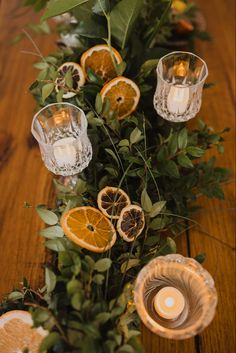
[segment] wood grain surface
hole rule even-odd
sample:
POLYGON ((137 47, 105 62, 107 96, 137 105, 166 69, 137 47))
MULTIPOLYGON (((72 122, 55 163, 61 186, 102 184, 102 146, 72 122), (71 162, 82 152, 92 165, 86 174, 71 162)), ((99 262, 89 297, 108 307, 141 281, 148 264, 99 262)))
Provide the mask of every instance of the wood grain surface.
MULTIPOLYGON (((0 91, 0 198, 0 296, 3 296, 21 281, 25 276, 35 289, 43 283, 43 265, 46 260, 42 241, 37 234, 42 225, 33 208, 24 208, 24 201, 28 202, 34 206, 40 203, 53 205, 53 197, 52 177, 43 165, 37 146, 33 143, 30 133, 31 120, 34 113, 34 103, 28 91, 28 87, 36 77, 37 71, 32 67, 35 57, 21 51, 36 51, 27 39, 14 46, 10 44, 11 40, 31 23, 39 17, 20 7, 21 0, 1 1, 0 2, 0 38, 1 52, 0 75, 1 82, 0 91)), ((235 353, 235 244, 235 176, 234 171, 229 182, 224 187, 226 201, 220 202, 199 196, 199 202, 204 208, 198 215, 199 226, 193 229, 178 240, 178 250, 181 254, 194 256, 203 252, 207 254, 205 266, 215 279, 219 297, 219 303, 215 320, 200 336, 184 341, 174 341, 166 340, 154 335, 144 327, 142 337, 147 353, 235 353)), ((208 81, 217 83, 214 87, 204 92, 203 105, 199 115, 218 131, 227 126, 231 127, 231 132, 227 134, 225 146, 226 152, 219 160, 218 164, 235 169, 234 76, 235 54, 234 22, 235 6, 233 0, 210 0, 196 0, 207 21, 208 29, 214 40, 210 43, 199 42, 197 48, 198 54, 206 60, 210 73, 208 81)), ((55 49, 55 35, 36 37, 36 43, 44 55, 55 49)))

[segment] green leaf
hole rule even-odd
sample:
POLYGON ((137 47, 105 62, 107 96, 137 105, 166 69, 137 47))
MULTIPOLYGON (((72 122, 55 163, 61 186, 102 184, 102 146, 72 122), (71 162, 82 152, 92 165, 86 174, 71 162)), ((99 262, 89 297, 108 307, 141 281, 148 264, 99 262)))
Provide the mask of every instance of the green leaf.
POLYGON ((125 344, 121 346, 117 351, 117 353, 135 353, 135 350, 134 349, 131 345, 125 344))
POLYGON ((179 165, 186 168, 192 168, 194 167, 190 159, 184 154, 181 154, 177 156, 177 160, 179 165))
POLYGON ((106 148, 105 150, 116 162, 119 167, 119 162, 117 157, 115 153, 110 149, 108 149, 106 148))
POLYGON ((59 333, 55 332, 51 332, 53 333, 49 333, 49 335, 44 338, 41 344, 39 349, 39 353, 44 353, 54 346, 60 339, 60 337, 59 333))
POLYGON ((168 145, 168 147, 169 155, 172 156, 175 154, 178 148, 178 137, 177 133, 173 133, 173 134, 170 139, 168 145))
POLYGON ((152 206, 151 210, 149 214, 150 217, 153 218, 157 216, 161 211, 166 204, 166 201, 161 201, 154 203, 152 206))
POLYGON ((63 240, 65 239, 57 238, 55 239, 51 239, 47 241, 46 240, 45 246, 49 249, 56 252, 64 251, 66 250, 63 240))
POLYGON ((98 260, 95 264, 95 270, 99 272, 104 272, 108 270, 111 266, 112 262, 110 258, 105 258, 98 260))
POLYGON ((186 148, 186 150, 188 154, 194 157, 200 157, 204 155, 205 154, 205 150, 202 149, 198 147, 190 146, 186 148))
POLYGON ((64 13, 67 12, 76 7, 87 2, 89 0, 51 0, 48 4, 47 8, 41 20, 43 21, 47 19, 64 13))
POLYGON ((153 219, 150 224, 150 229, 157 230, 163 229, 169 222, 169 218, 165 216, 160 216, 158 217, 153 219))
POLYGON ((51 227, 50 227, 40 230, 39 234, 44 237, 49 239, 60 238, 64 236, 64 233, 61 227, 59 226, 53 226, 51 227))
POLYGON ((16 301, 24 298, 24 294, 18 291, 14 291, 12 292, 8 295, 7 299, 11 301, 16 301))
POLYGON ((99 313, 98 315, 96 315, 95 319, 96 323, 103 324, 105 323, 110 319, 111 315, 109 312, 103 312, 99 313))
POLYGON ((72 296, 71 303, 72 307, 76 310, 80 310, 81 308, 82 301, 81 294, 82 293, 78 292, 76 293, 72 296))
POLYGON ((47 293, 51 293, 54 289, 56 285, 56 276, 53 271, 52 271, 48 268, 46 268, 45 271, 45 281, 47 289, 47 293))
POLYGON ((140 263, 140 259, 130 259, 122 263, 121 267, 120 268, 121 273, 125 273, 125 271, 127 271, 132 268, 138 266, 140 263))
POLYGON ((95 104, 95 108, 97 113, 100 114, 101 114, 103 107, 102 99, 100 94, 98 93, 96 97, 95 104))
POLYGON ((166 241, 165 243, 158 252, 158 255, 165 255, 173 253, 176 253, 176 245, 175 241, 172 238, 168 237, 167 236, 166 241))
POLYGON ((105 277, 101 274, 96 274, 93 278, 93 282, 99 285, 102 285, 104 281, 105 277))
POLYGON ((112 10, 110 15, 111 27, 112 36, 116 39, 121 48, 124 49, 129 39, 131 34, 133 33, 136 22, 141 11, 143 6, 143 0, 121 0, 112 10))
POLYGON ((147 212, 151 212, 152 208, 152 202, 146 190, 146 188, 144 188, 141 195, 141 203, 143 210, 147 212))
POLYGON ((187 147, 188 139, 188 132, 186 128, 184 128, 179 132, 178 137, 178 146, 180 150, 185 149, 186 145, 187 147))
POLYGON ((49 68, 49 64, 47 62, 43 61, 44 62, 39 62, 34 64, 33 66, 38 69, 43 70, 44 69, 48 69, 49 68))
POLYGON ((117 67, 117 75, 122 76, 125 71, 125 70, 127 66, 126 62, 125 61, 121 61, 117 66, 116 69, 117 67))
POLYGON ((68 69, 65 75, 65 83, 67 87, 71 89, 73 86, 72 71, 72 69, 68 69))
POLYGON ((50 96, 50 95, 54 89, 54 83, 49 83, 45 85, 42 88, 42 98, 43 102, 44 102, 46 98, 50 96))
POLYGON ((131 145, 136 143, 140 141, 141 140, 141 136, 142 134, 140 130, 137 127, 131 132, 130 137, 130 143, 131 145))
POLYGON ((58 103, 62 102, 64 93, 65 93, 65 91, 63 88, 59 90, 56 96, 56 99, 58 103))
POLYGON ((180 176, 178 168, 175 162, 171 160, 166 160, 168 161, 165 161, 163 168, 166 174, 171 177, 179 178, 180 176))
POLYGON ((51 211, 46 209, 47 208, 42 208, 41 206, 37 206, 36 209, 36 210, 40 217, 46 224, 51 225, 56 225, 58 222, 58 217, 55 213, 51 211))
POLYGON ((120 147, 129 147, 129 140, 128 139, 124 139, 120 141, 118 145, 120 147))

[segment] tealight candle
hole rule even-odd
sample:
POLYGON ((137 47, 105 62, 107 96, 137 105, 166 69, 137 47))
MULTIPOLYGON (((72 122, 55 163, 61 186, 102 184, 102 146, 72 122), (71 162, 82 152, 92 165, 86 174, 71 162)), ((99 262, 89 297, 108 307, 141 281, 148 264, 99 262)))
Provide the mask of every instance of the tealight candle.
POLYGON ((185 304, 185 300, 183 294, 177 289, 173 287, 164 287, 158 292, 154 298, 154 307, 159 316, 166 319, 175 319, 183 312, 185 304))
POLYGON ((170 91, 167 98, 167 108, 170 113, 182 115, 186 110, 188 106, 189 98, 190 94, 189 89, 188 87, 180 86, 171 86, 170 91))
POLYGON ((72 145, 72 143, 77 140, 73 137, 68 137, 60 139, 53 144, 53 148, 54 156, 56 160, 56 162, 60 167, 65 165, 70 166, 74 166, 76 163, 76 149, 74 145, 72 145))

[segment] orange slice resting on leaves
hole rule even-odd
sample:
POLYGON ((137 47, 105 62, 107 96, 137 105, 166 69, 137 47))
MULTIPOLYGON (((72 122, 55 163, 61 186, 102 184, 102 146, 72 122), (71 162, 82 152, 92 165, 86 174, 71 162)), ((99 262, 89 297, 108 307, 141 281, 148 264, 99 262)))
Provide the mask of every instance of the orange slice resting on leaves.
POLYGON ((101 210, 104 215, 110 218, 118 219, 123 208, 131 204, 129 197, 123 190, 115 187, 106 186, 108 187, 103 188, 98 194, 97 201, 99 209, 101 210))
POLYGON ((114 244, 116 240, 116 232, 114 227, 110 220, 105 217, 99 210, 93 207, 87 206, 79 207, 72 209, 63 215, 61 219, 61 225, 67 237, 71 239, 71 241, 82 247, 87 249, 93 252, 101 253, 106 251, 111 248, 114 244))
POLYGON ((84 52, 81 58, 81 65, 86 75, 90 68, 94 73, 100 77, 106 82, 117 76, 116 70, 114 66, 113 59, 118 64, 122 62, 122 58, 118 52, 118 51, 112 48, 113 60, 111 54, 109 46, 104 44, 97 45, 93 47, 84 52))
POLYGON ((144 213, 141 207, 134 205, 129 205, 122 210, 119 218, 117 224, 117 229, 119 233, 124 240, 128 242, 130 242, 134 240, 140 235, 144 228, 145 224, 145 220, 144 213))
POLYGON ((57 92, 61 89, 65 89, 65 93, 63 94, 63 98, 67 99, 71 98, 77 94, 77 93, 73 91, 79 91, 80 87, 84 85, 85 81, 85 75, 80 65, 76 63, 72 62, 67 62, 65 63, 59 67, 58 72, 58 76, 56 79, 55 84, 55 88, 57 92), (71 71, 72 85, 72 90, 70 90, 67 86, 65 78, 66 74, 69 70, 71 71))
POLYGON ((109 109, 115 113, 118 120, 121 120, 128 116, 135 111, 139 101, 140 97, 140 91, 137 85, 131 80, 127 78, 122 76, 118 76, 106 84, 102 89, 100 93, 103 102, 109 99, 110 104, 109 109))
POLYGON ((11 353, 24 352, 27 348, 30 353, 38 353, 40 345, 42 341, 49 333, 41 327, 33 328, 33 323, 31 315, 29 312, 20 310, 12 310, 0 316, 0 353, 11 353))

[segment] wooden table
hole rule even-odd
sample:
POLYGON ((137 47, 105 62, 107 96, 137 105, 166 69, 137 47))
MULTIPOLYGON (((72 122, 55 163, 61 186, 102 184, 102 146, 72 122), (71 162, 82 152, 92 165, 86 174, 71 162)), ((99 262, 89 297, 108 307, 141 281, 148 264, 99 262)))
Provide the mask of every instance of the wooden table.
MULTIPOLYGON (((42 163, 38 148, 33 145, 30 135, 30 125, 34 110, 34 103, 27 89, 38 73, 31 65, 37 58, 21 51, 35 51, 31 43, 26 40, 14 46, 10 44, 11 39, 22 31, 28 23, 36 20, 37 16, 20 7, 21 0, 8 1, 3 0, 1 4, 1 89, 0 101, 1 105, 0 146, 0 188, 1 192, 0 215, 0 294, 3 295, 19 284, 24 276, 28 278, 32 286, 36 288, 43 282, 43 265, 46 260, 42 241, 37 234, 42 225, 33 208, 27 209, 23 207, 25 200, 34 206, 40 203, 53 205, 53 196, 52 177, 42 163)), ((197 218, 202 226, 190 231, 179 240, 179 253, 194 256, 202 251, 207 254, 205 266, 214 277, 219 296, 219 303, 215 320, 201 335, 189 340, 178 342, 161 339, 144 328, 142 338, 148 353, 233 353, 235 348, 234 331, 234 311, 233 306, 235 294, 234 251, 234 174, 230 178, 230 182, 224 185, 226 199, 223 203, 202 197, 199 201, 204 207, 197 218)), ((210 0, 197 0, 207 20, 208 28, 214 39, 211 43, 198 43, 198 52, 208 63, 210 73, 209 82, 215 81, 216 86, 204 92, 203 106, 199 115, 218 131, 228 125, 233 129, 227 134, 225 146, 226 152, 218 161, 222 165, 233 169, 235 164, 234 141, 234 43, 233 31, 234 21, 234 0, 210 0)), ((44 36, 36 38, 37 45, 44 55, 55 49, 54 38, 44 36)))

